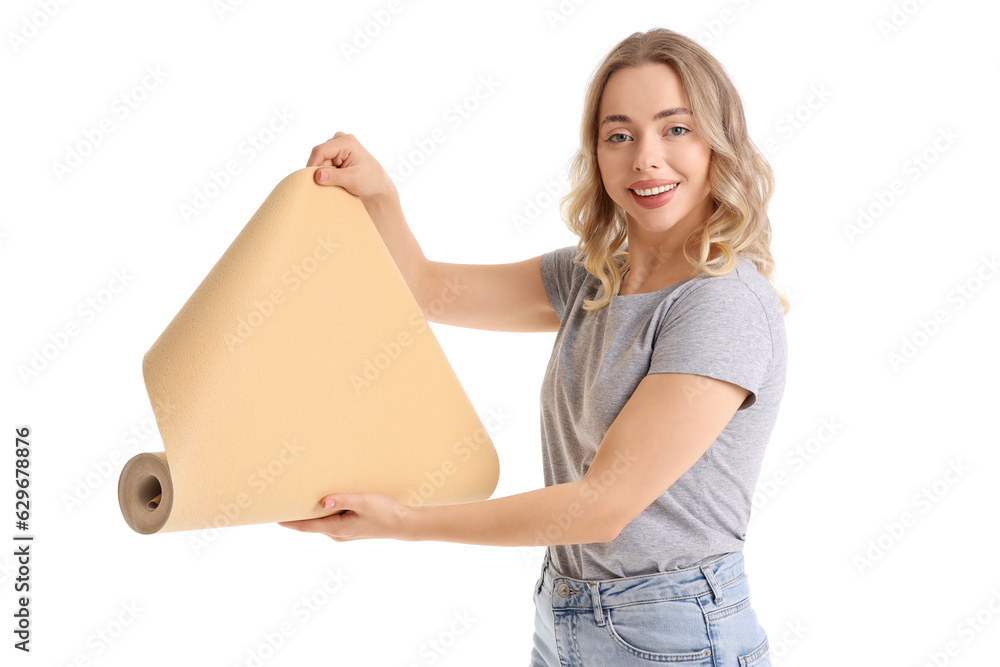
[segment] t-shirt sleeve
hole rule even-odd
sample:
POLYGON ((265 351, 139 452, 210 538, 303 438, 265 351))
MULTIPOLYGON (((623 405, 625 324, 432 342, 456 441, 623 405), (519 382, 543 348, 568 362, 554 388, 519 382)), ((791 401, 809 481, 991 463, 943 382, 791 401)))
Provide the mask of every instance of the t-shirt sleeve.
POLYGON ((573 246, 567 246, 544 253, 541 257, 541 271, 543 283, 550 302, 562 322, 568 303, 572 303, 573 283, 575 268, 580 268, 579 265, 575 265, 571 262, 577 254, 577 248, 573 246))
POLYGON ((702 375, 733 383, 751 392, 739 409, 747 408, 755 404, 757 392, 772 364, 772 344, 770 327, 765 310, 758 297, 746 284, 737 280, 716 280, 701 284, 672 304, 654 341, 648 373, 670 372, 702 375))

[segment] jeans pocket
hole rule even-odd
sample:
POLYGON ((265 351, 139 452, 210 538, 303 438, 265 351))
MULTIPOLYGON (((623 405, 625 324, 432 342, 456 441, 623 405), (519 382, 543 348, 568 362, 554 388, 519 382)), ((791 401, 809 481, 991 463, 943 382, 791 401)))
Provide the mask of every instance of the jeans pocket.
POLYGON ((725 654, 730 661, 736 655, 740 667, 770 667, 771 663, 767 637, 763 628, 759 623, 750 599, 748 590, 745 585, 741 588, 734 587, 726 591, 726 605, 716 605, 705 599, 702 604, 707 608, 713 609, 704 613, 715 637, 719 638, 716 646, 717 652, 725 654))
POLYGON ((766 636, 761 644, 750 653, 738 657, 740 667, 771 667, 771 662, 770 658, 768 640, 766 636))
POLYGON ((616 643, 625 651, 635 656, 653 661, 682 663, 686 665, 710 667, 712 663, 712 652, 706 624, 701 608, 695 599, 683 599, 621 605, 607 608, 607 628, 616 643))

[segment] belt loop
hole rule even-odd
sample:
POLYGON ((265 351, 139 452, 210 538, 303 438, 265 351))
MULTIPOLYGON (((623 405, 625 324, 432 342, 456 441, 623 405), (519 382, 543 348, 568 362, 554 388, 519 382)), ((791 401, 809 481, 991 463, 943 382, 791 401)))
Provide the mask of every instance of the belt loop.
POLYGON ((592 582, 587 582, 590 589, 593 605, 595 617, 598 626, 604 626, 605 624, 599 589, 599 584, 592 582))
POLYGON ((701 570, 709 584, 713 594, 715 603, 720 605, 723 601, 723 595, 721 587, 718 582, 713 571, 710 566, 712 564, 705 564, 700 567, 701 570))
POLYGON ((546 573, 550 568, 550 562, 547 548, 546 550, 541 568, 541 572, 536 587, 535 594, 537 594, 541 591, 544 586, 544 580, 546 573))

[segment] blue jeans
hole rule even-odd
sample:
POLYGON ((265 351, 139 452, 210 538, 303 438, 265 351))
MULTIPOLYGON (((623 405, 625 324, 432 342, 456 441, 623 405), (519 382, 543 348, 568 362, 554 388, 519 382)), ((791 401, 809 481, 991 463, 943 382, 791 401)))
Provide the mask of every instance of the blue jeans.
POLYGON ((534 593, 536 612, 530 667, 636 666, 654 663, 678 663, 687 667, 771 667, 767 636, 750 604, 748 581, 741 552, 732 552, 701 566, 650 575, 585 581, 564 577, 552 567, 547 552, 534 593))

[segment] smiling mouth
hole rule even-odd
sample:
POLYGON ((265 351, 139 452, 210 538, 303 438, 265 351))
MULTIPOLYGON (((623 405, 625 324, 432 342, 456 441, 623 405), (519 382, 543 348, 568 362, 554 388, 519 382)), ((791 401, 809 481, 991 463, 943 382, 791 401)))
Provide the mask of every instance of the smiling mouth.
POLYGON ((673 184, 652 188, 648 188, 632 189, 633 192, 642 197, 652 197, 674 189, 678 184, 673 184))

